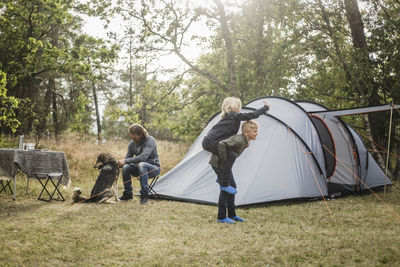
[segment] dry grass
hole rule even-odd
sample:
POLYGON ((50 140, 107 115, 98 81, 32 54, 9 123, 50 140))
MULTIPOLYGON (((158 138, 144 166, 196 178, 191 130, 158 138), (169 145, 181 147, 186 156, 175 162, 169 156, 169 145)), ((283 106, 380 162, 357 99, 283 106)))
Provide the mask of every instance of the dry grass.
MULTIPOLYGON (((400 190, 397 184, 386 191, 385 201, 395 212, 388 210, 384 204, 371 194, 356 197, 350 196, 327 202, 334 218, 331 218, 323 201, 290 201, 238 208, 238 214, 248 220, 244 223, 225 225, 216 223, 216 207, 175 201, 152 201, 146 206, 139 205, 138 199, 113 205, 97 204, 79 204, 71 205, 71 201, 47 203, 35 200, 40 190, 36 182, 32 182, 29 194, 25 196, 24 177, 18 181, 17 201, 12 201, 10 195, 0 194, 0 249, 0 266, 97 266, 101 265, 124 266, 212 266, 221 265, 250 266, 400 266, 400 216, 400 190)), ((73 185, 84 187, 84 192, 89 193, 97 173, 91 168, 98 153, 106 151, 121 157, 125 156, 126 143, 115 143, 98 146, 85 142, 70 141, 57 144, 45 143, 47 149, 64 150, 67 154, 73 185)), ((179 160, 186 148, 166 142, 158 142, 162 164, 179 160)), ((70 189, 63 189, 64 196, 70 197, 70 189)), ((133 183, 137 193, 139 184, 133 183)))

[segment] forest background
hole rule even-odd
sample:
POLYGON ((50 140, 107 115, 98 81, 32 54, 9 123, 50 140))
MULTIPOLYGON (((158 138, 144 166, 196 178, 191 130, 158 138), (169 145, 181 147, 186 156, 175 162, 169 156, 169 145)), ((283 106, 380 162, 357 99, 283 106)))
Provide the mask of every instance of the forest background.
MULTIPOLYGON (((1 0, 0 5, 0 137, 0 146, 4 146, 6 138, 21 133, 34 137, 37 145, 45 138, 59 139, 66 135, 97 138, 100 143, 108 140, 128 138, 127 129, 131 123, 143 124, 155 138, 191 142, 206 124, 209 118, 219 110, 222 99, 228 96, 239 96, 244 103, 261 96, 277 96, 297 100, 310 100, 335 109, 381 105, 400 102, 400 0, 372 0, 368 1, 346 0, 335 1, 313 0, 211 0, 207 1, 163 0, 96 0, 88 1, 66 0, 1 0), (99 25, 99 30, 108 33, 106 38, 95 37, 83 32, 85 16, 94 16, 104 22, 105 28, 99 25), (170 68, 158 63, 167 55, 174 55, 183 64, 178 68, 170 68), (125 22, 118 34, 107 27, 114 17, 125 22), (191 49, 202 52, 195 59, 187 54, 191 49), (104 108, 99 100, 104 99, 104 108)), ((365 139, 379 163, 383 166, 388 144, 389 113, 381 113, 345 118, 365 139)), ((400 149, 400 111, 393 112, 390 151, 396 156, 400 149)), ((400 157, 391 157, 389 171, 392 178, 400 177, 400 157)))

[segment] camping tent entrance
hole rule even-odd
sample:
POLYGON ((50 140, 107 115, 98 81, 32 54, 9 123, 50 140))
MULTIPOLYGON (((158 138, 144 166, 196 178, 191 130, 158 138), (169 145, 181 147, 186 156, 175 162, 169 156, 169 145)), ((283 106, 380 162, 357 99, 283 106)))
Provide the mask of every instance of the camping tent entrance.
MULTIPOLYGON (((339 192, 347 194, 354 194, 366 189, 391 184, 391 182, 385 175, 382 170, 373 158, 366 148, 362 139, 354 129, 347 125, 344 121, 337 117, 324 106, 312 102, 304 101, 298 101, 297 103, 313 116, 321 118, 328 127, 331 132, 334 139, 336 151, 336 162, 335 173, 327 183, 329 194, 331 195, 339 192)), ((363 111, 368 111, 368 108, 364 108, 363 111)), ((369 109, 375 110, 375 106, 369 109)), ((343 115, 348 115, 344 113, 337 113, 343 115)), ((355 111, 349 115, 356 114, 355 111)))
POLYGON ((358 169, 358 165, 356 160, 357 156, 356 151, 347 129, 343 126, 341 121, 334 117, 325 117, 324 121, 332 135, 334 146, 334 151, 330 150, 327 146, 324 146, 324 150, 328 152, 329 154, 334 153, 335 157, 341 161, 337 163, 336 161, 334 170, 331 176, 327 178, 328 180, 327 184, 329 195, 333 194, 339 191, 346 193, 351 193, 356 190, 358 182, 355 176, 359 176, 358 169))

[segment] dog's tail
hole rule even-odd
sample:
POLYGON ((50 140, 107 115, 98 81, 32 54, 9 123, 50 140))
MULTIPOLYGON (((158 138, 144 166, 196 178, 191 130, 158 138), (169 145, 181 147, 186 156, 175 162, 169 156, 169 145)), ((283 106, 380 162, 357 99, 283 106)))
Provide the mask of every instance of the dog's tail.
POLYGON ((73 203, 77 203, 77 202, 81 203, 86 202, 90 202, 90 199, 89 198, 85 198, 81 196, 81 192, 82 193, 80 188, 79 187, 75 187, 77 188, 74 188, 72 196, 73 203))

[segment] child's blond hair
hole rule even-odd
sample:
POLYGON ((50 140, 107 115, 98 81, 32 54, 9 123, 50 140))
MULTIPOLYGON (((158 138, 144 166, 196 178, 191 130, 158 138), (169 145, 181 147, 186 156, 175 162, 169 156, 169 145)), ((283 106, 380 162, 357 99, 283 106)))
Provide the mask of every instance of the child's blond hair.
POLYGON ((258 129, 259 125, 256 121, 250 120, 246 121, 242 124, 242 133, 250 131, 252 129, 258 129))
POLYGON ((228 97, 224 99, 221 106, 221 116, 222 118, 231 111, 237 112, 241 112, 240 111, 242 107, 242 103, 240 99, 236 97, 228 97))

